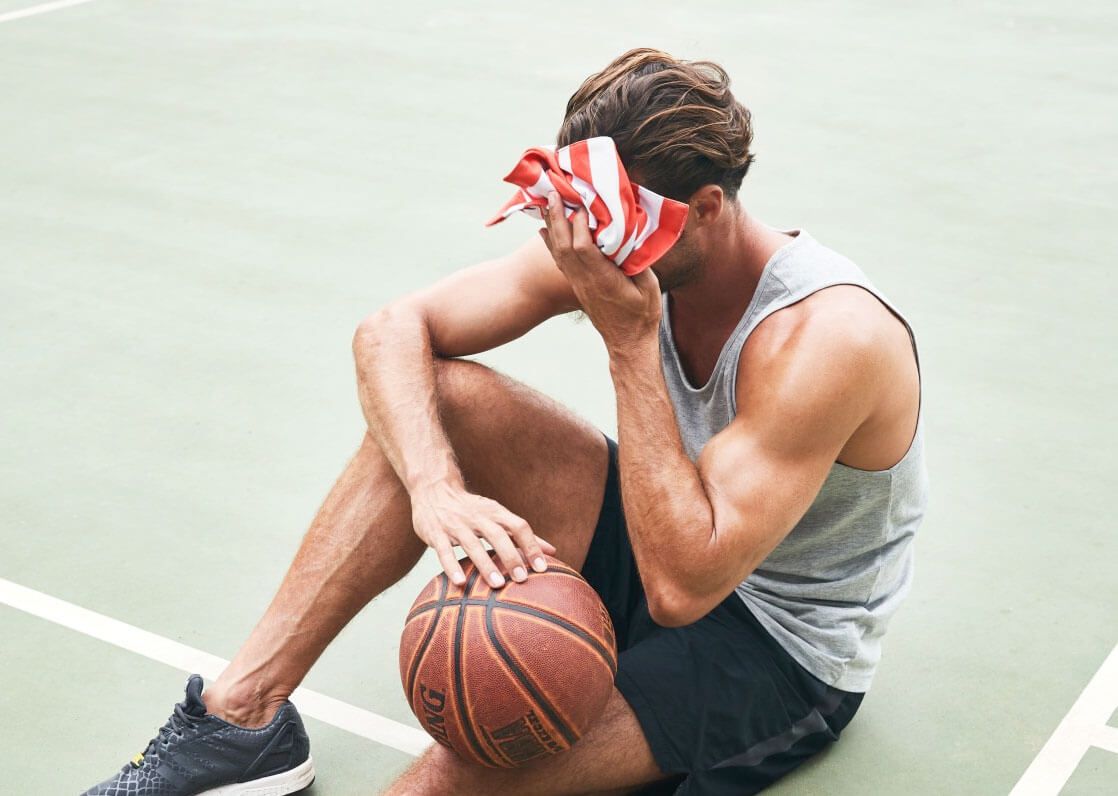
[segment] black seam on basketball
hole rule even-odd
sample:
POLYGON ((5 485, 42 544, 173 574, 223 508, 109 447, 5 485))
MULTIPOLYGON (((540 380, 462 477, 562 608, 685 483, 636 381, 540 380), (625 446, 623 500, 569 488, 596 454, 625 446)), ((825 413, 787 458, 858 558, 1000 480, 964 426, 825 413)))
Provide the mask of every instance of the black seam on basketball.
POLYGON ((616 674, 616 658, 600 641, 579 627, 556 615, 539 609, 519 604, 504 602, 498 602, 495 607, 528 615, 551 622, 590 644, 605 662, 611 673, 616 674))
MULTIPOLYGON (((437 626, 443 606, 442 601, 446 594, 448 586, 448 581, 445 573, 439 576, 439 603, 433 607, 437 612, 417 649, 414 653, 410 667, 406 692, 410 705, 415 705, 413 691, 418 670, 420 664, 437 626)), ((408 621, 413 617, 409 616, 408 621)))
POLYGON ((465 691, 461 668, 462 650, 462 640, 469 596, 471 590, 479 574, 476 569, 471 575, 464 588, 462 597, 459 603, 459 612, 455 634, 453 669, 455 688, 455 703, 460 725, 478 757, 492 766, 498 765, 479 742, 467 712, 465 702, 465 691))
MULTIPOLYGON (((583 575, 569 567, 563 566, 549 565, 547 572, 552 574, 552 572, 569 576, 574 578, 582 582, 593 590, 593 587, 588 583, 583 575)), ((609 646, 616 647, 616 634, 611 621, 609 627, 609 646)), ((611 667, 611 671, 615 668, 616 667, 611 667)))
MULTIPOLYGON (((414 607, 407 616, 405 622, 427 612, 441 606, 456 604, 458 600, 446 600, 446 590, 444 589, 436 599, 432 600, 414 607)), ((573 569, 569 569, 566 567, 558 567, 555 565, 550 565, 547 570, 549 575, 553 572, 558 575, 568 575, 573 578, 586 582, 586 579, 573 569)), ((484 605, 484 603, 473 603, 470 605, 484 605)), ((439 577, 446 578, 445 574, 439 577)))
POLYGON ((425 613, 445 606, 447 603, 439 601, 423 603, 419 606, 413 608, 406 617, 405 622, 409 622, 413 619, 425 613))
MULTIPOLYGON (((457 604, 458 600, 447 601, 445 598, 445 590, 436 601, 427 602, 413 608, 407 616, 405 621, 409 621, 414 618, 440 607, 452 604, 457 604)), ((554 565, 550 565, 547 571, 548 574, 554 573, 561 574, 573 577, 581 581, 585 582, 585 578, 580 574, 570 569, 554 565)), ((484 601, 479 598, 480 602, 470 602, 467 604, 476 605, 483 605, 484 601)))
MULTIPOLYGON (((584 647, 605 668, 611 679, 616 677, 617 673, 616 667, 611 664, 611 659, 602 655, 600 650, 589 641, 582 636, 571 634, 574 638, 573 640, 584 647)), ((534 616, 529 618, 525 615, 526 621, 540 621, 552 625, 556 624, 547 619, 543 619, 534 616)))
MULTIPOLYGON (((569 631, 591 644, 609 668, 611 672, 616 673, 616 657, 610 653, 610 648, 584 630, 557 615, 538 608, 517 603, 505 602, 499 602, 497 607, 513 610, 519 610, 523 613, 528 613, 552 622, 569 631)), ((468 598, 450 603, 445 603, 467 606, 487 606, 488 600, 481 598, 468 598)), ((431 610, 436 606, 432 606, 420 611, 416 615, 431 610)))
POLYGON ((485 612, 486 628, 491 644, 502 658, 511 672, 526 690, 567 742, 569 746, 573 745, 579 737, 558 714, 555 709, 550 703, 540 692, 528 676, 520 667, 505 648, 498 637, 493 622, 493 609, 497 602, 497 596, 494 592, 488 599, 485 612))

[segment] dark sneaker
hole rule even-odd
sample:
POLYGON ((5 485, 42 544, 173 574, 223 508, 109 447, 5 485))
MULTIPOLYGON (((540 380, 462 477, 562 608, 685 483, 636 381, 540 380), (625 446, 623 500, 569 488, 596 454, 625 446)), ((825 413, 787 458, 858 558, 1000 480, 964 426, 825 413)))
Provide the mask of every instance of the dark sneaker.
POLYGON ((82 796, 281 796, 307 788, 314 779, 313 762, 309 753, 309 741, 301 718, 291 702, 286 702, 266 726, 256 729, 239 727, 208 713, 202 699, 203 679, 195 674, 188 679, 185 700, 176 705, 170 718, 147 747, 113 777, 85 792, 82 796))

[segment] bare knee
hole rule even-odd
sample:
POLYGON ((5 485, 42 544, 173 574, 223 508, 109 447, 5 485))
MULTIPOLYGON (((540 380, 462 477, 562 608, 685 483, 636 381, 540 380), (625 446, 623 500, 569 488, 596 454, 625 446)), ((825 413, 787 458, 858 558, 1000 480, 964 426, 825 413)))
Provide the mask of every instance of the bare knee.
POLYGON ((447 425, 466 420, 473 410, 492 405, 493 400, 501 391, 510 389, 513 382, 484 365, 470 360, 436 358, 434 364, 436 391, 441 419, 447 425))
POLYGON ((492 465, 492 455, 507 455, 512 437, 523 440, 534 433, 546 433, 546 429, 562 417, 563 409, 525 385, 478 362, 458 359, 435 359, 436 393, 440 420, 456 452, 461 455, 464 470, 478 470, 492 465))
MULTIPOLYGON (((583 560, 600 508, 599 500, 605 481, 607 460, 605 439, 595 427, 553 399, 512 378, 471 360, 437 358, 434 362, 435 389, 439 419, 470 491, 489 497, 528 523, 539 536, 558 547, 558 556, 576 566, 583 560)), ((417 396, 419 400, 429 401, 431 396, 417 396)))

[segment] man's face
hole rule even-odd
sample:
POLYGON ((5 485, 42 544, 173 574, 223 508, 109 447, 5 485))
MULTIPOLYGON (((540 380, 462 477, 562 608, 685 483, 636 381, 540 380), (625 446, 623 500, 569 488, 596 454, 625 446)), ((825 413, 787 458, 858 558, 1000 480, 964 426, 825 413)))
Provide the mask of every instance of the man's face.
MULTIPOLYGON (((701 250, 695 241, 690 215, 680 237, 672 247, 650 267, 659 280, 661 293, 665 293, 696 281, 700 278, 705 269, 701 250)), ((638 169, 629 168, 629 174, 635 184, 644 185, 645 174, 638 169)))
POLYGON ((701 277, 705 269, 701 251, 685 228, 682 235, 676 242, 651 268, 659 280, 661 293, 665 293, 696 281, 701 277))

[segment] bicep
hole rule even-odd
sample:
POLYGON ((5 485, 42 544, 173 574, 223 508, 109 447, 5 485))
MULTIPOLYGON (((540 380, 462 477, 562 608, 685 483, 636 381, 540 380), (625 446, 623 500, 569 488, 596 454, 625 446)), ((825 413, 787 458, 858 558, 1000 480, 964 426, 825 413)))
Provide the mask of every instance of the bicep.
MULTIPOLYGON (((712 439, 704 449, 698 463, 700 476, 712 508, 714 544, 737 568, 726 576, 731 584, 741 582, 778 545, 808 509, 826 478, 833 457, 828 446, 819 442, 813 447, 792 444, 790 439, 776 439, 782 432, 771 429, 764 418, 752 418, 739 414, 731 424, 712 439)), ((795 434, 791 429, 784 429, 784 434, 795 434)))
POLYGON ((847 440, 864 420, 868 411, 864 352, 842 340, 816 334, 796 335, 783 340, 778 350, 743 352, 742 368, 750 378, 739 380, 736 418, 707 444, 698 461, 700 475, 711 503, 717 544, 737 566, 742 580, 782 541, 811 506, 847 440))
POLYGON ((536 236, 508 255, 463 269, 404 299, 421 311, 427 323, 434 352, 444 356, 464 356, 492 349, 517 338, 549 318, 579 308, 566 279, 556 267, 542 240, 536 236))

